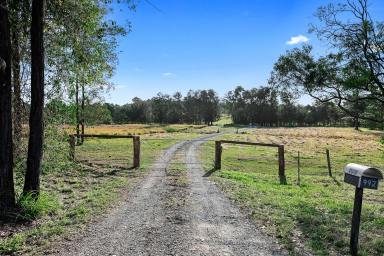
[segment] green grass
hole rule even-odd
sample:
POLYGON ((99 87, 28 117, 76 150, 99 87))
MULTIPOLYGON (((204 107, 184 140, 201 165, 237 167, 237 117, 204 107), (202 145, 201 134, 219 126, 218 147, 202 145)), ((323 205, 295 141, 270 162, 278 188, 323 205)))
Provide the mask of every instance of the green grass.
MULTIPOLYGON (((249 209, 253 220, 267 232, 274 235, 294 254, 301 254, 302 244, 316 255, 342 255, 349 254, 349 243, 350 225, 353 206, 354 187, 343 182, 343 167, 350 162, 373 164, 377 166, 384 166, 383 153, 379 142, 380 138, 369 135, 355 133, 348 130, 340 130, 341 136, 335 137, 339 130, 317 130, 313 129, 249 129, 245 135, 232 134, 223 136, 226 138, 247 141, 272 142, 286 144, 287 185, 280 185, 278 175, 277 152, 272 148, 230 145, 224 145, 222 164, 222 170, 214 173, 211 177, 227 194, 242 206, 249 209), (334 178, 328 177, 324 148, 329 148, 331 152, 334 178), (301 186, 296 185, 297 179, 297 151, 301 151, 301 186), (352 145, 357 143, 359 148, 352 145)), ((378 191, 370 190, 365 190, 362 214, 359 251, 361 255, 384 255, 384 189, 382 185, 378 191)), ((206 170, 213 169, 214 144, 210 142, 203 146, 201 155, 206 170)))
POLYGON ((231 125, 233 123, 231 117, 228 115, 224 115, 222 116, 221 116, 219 120, 215 122, 214 121, 214 125, 220 126, 231 125))
MULTIPOLYGON (((82 195, 83 199, 78 201, 77 204, 72 207, 67 208, 63 207, 59 209, 55 206, 56 211, 54 212, 50 211, 51 218, 45 217, 41 225, 14 234, 4 239, 0 240, 0 253, 5 254, 22 253, 23 255, 38 252, 43 253, 46 246, 60 235, 65 235, 69 236, 75 233, 78 228, 105 210, 119 199, 119 191, 123 188, 130 185, 130 181, 126 178, 120 177, 106 182, 97 186, 90 188, 87 192, 82 195)), ((40 200, 45 200, 43 195, 40 200)), ((40 214, 45 213, 40 211, 40 214)), ((39 217, 40 215, 32 217, 39 217)))
POLYGON ((21 209, 19 218, 23 220, 27 220, 28 221, 33 220, 43 215, 51 215, 56 214, 60 207, 60 204, 57 196, 53 194, 49 194, 45 192, 41 192, 37 200, 33 196, 30 192, 30 194, 23 195, 19 198, 18 203, 21 209))

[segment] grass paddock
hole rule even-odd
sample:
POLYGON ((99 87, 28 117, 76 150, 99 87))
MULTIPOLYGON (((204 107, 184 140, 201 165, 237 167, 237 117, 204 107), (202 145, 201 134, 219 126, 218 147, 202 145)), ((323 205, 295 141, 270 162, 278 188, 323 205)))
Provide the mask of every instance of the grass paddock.
MULTIPOLYGON (((255 142, 285 144, 286 173, 288 185, 280 185, 278 175, 277 149, 265 147, 223 144, 222 171, 216 171, 211 177, 227 194, 245 208, 249 210, 252 217, 261 228, 266 232, 277 236, 284 245, 293 252, 300 254, 307 250, 317 255, 349 255, 349 237, 354 195, 354 187, 343 182, 343 169, 346 164, 352 162, 384 168, 383 146, 381 142, 381 133, 360 132, 347 128, 286 128, 266 129, 255 129, 242 129, 241 134, 226 134, 220 138, 224 139, 255 142), (330 150, 333 177, 328 176, 327 162, 325 153, 326 149, 330 150), (297 185, 297 151, 300 151, 301 173, 301 179, 300 186, 297 185)), ((384 187, 382 183, 378 191, 365 189, 364 194, 360 238, 360 255, 384 255, 384 187)), ((207 143, 202 147, 201 156, 206 170, 212 170, 214 158, 214 143, 207 143)))

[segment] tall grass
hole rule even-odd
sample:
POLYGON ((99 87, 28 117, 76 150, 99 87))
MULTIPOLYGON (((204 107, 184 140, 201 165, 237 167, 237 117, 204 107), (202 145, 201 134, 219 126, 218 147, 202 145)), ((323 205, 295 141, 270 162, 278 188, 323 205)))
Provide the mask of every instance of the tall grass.
POLYGON ((37 200, 32 193, 24 194, 20 196, 18 200, 18 204, 21 209, 18 218, 22 220, 28 221, 33 220, 41 216, 46 215, 56 214, 61 206, 58 199, 56 195, 49 194, 45 192, 41 192, 37 200))

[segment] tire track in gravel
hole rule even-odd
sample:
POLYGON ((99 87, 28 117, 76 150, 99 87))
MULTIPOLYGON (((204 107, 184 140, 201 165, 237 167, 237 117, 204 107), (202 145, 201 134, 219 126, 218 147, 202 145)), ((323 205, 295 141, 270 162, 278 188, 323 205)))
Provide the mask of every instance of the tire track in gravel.
POLYGON ((262 235, 250 221, 220 192, 216 186, 205 177, 199 160, 197 156, 197 149, 201 143, 218 135, 214 134, 190 141, 184 141, 176 144, 167 150, 162 157, 154 164, 151 173, 131 191, 126 201, 120 206, 115 209, 103 220, 89 227, 82 236, 71 241, 64 242, 57 251, 56 255, 119 255, 246 255, 285 255, 272 238, 262 235), (174 157, 180 158, 184 164, 184 175, 187 179, 185 186, 178 186, 175 179, 166 174, 174 157), (169 200, 175 198, 175 204, 169 206, 169 200))
POLYGON ((256 226, 230 202, 216 186, 204 174, 201 164, 197 155, 198 148, 203 141, 198 141, 189 145, 186 156, 188 176, 190 183, 190 196, 186 204, 187 210, 190 214, 191 230, 191 237, 194 241, 190 250, 192 255, 210 255, 214 256, 235 255, 288 255, 288 253, 282 249, 274 238, 265 235, 258 231, 256 226))

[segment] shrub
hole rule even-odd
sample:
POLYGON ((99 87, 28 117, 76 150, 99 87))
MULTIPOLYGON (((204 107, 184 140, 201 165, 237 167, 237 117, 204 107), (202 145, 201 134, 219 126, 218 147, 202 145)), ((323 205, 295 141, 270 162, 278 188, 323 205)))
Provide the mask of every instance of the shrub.
POLYGON ((168 133, 173 133, 179 131, 177 129, 170 127, 166 127, 164 130, 168 133))

